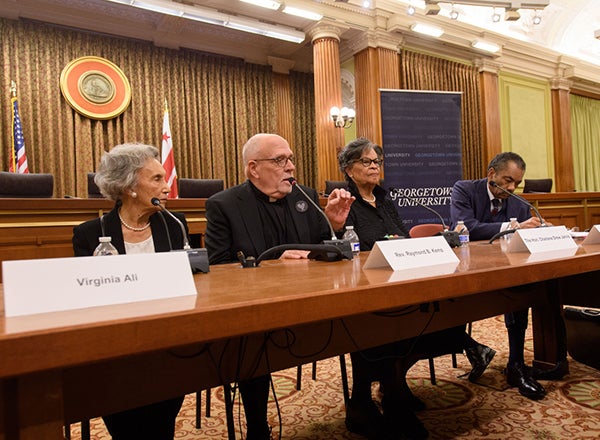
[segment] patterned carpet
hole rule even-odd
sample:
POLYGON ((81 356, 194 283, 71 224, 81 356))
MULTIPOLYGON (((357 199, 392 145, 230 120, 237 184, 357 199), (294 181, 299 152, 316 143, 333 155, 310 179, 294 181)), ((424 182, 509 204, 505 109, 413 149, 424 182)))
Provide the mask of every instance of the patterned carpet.
MULTIPOLYGON (((427 409, 417 414, 430 432, 430 439, 459 439, 572 440, 600 438, 600 371, 570 359, 570 374, 559 382, 542 381, 548 393, 542 401, 532 401, 521 396, 515 388, 508 388, 502 373, 508 353, 505 329, 502 316, 474 323, 473 334, 475 339, 496 349, 497 354, 478 384, 472 384, 465 378, 458 377, 469 370, 470 366, 465 356, 459 354, 457 368, 452 368, 450 356, 435 358, 437 385, 432 385, 429 378, 429 369, 426 361, 419 362, 409 373, 410 386, 415 394, 427 403, 427 409)), ((311 365, 304 365, 301 391, 296 390, 296 369, 285 370, 274 375, 283 428, 281 439, 313 440, 330 439, 361 439, 362 437, 346 432, 344 421, 345 416, 338 358, 331 358, 317 363, 317 380, 311 380, 311 365)), ((227 439, 222 388, 212 390, 211 417, 202 417, 202 429, 195 429, 195 395, 187 396, 178 418, 175 438, 179 440, 227 439)), ((91 425, 93 440, 110 440, 101 419, 93 419, 91 425)), ((273 438, 279 438, 279 423, 275 402, 269 404, 270 423, 273 428, 273 438)), ((235 414, 237 438, 242 438, 240 431, 244 418, 239 399, 236 399, 235 414)), ((528 330, 526 360, 530 363, 532 356, 532 343, 530 330, 528 330)), ((72 439, 80 439, 80 425, 71 425, 72 439)), ((377 398, 378 385, 373 385, 373 396, 377 398)), ((351 370, 348 366, 348 374, 351 381, 351 370)))

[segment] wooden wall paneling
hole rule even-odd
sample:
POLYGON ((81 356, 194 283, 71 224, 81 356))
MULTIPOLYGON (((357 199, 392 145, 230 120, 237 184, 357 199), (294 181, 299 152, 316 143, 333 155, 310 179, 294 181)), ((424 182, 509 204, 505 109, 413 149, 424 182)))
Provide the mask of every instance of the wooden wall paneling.
POLYGON ((570 109, 570 97, 569 90, 562 87, 553 84, 551 92, 552 102, 553 137, 554 153, 555 175, 555 191, 562 192, 574 191, 575 187, 574 176, 572 144, 571 118, 570 109))

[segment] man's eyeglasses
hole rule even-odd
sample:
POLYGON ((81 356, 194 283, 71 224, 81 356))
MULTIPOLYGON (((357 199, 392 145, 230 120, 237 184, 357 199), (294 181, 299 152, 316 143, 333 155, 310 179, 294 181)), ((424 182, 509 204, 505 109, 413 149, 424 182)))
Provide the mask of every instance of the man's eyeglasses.
POLYGON ((294 156, 282 156, 274 158, 255 159, 253 160, 257 162, 260 161, 272 161, 276 166, 280 168, 284 168, 287 164, 288 161, 293 164, 295 159, 294 156))
POLYGON ((355 161, 360 163, 365 167, 370 167, 372 163, 380 167, 383 163, 383 159, 360 158, 355 161))

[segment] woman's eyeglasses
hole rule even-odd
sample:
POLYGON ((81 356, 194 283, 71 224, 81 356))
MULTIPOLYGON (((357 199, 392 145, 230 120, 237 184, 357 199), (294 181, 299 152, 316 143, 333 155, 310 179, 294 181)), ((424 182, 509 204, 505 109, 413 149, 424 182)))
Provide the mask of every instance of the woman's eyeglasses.
POLYGON ((254 159, 254 161, 272 161, 276 166, 280 168, 284 168, 287 164, 288 161, 293 164, 295 159, 293 155, 288 157, 284 156, 274 158, 254 159))
POLYGON ((360 163, 365 167, 370 167, 372 163, 380 167, 383 163, 383 159, 379 159, 361 158, 354 161, 360 163))

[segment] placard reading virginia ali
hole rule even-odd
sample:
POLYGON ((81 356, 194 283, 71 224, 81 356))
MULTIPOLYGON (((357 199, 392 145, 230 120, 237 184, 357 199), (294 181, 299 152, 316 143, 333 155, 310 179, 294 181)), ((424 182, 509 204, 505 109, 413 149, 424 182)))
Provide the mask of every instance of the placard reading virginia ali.
POLYGON ((76 283, 78 286, 93 287, 101 287, 105 285, 110 285, 124 283, 134 283, 139 281, 139 274, 135 273, 129 273, 118 275, 109 275, 98 277, 76 277, 76 283))
POLYGON ((196 295, 196 290, 187 254, 180 252, 145 254, 27 260, 3 261, 5 312, 6 317, 77 309, 82 308, 170 298, 181 296, 196 295))
POLYGON ((439 218, 418 204, 422 203, 440 213, 447 224, 449 220, 450 195, 453 184, 462 178, 461 113, 461 93, 401 90, 380 90, 384 162, 385 188, 397 190, 395 199, 403 220, 410 226, 422 223, 439 223, 439 218))

